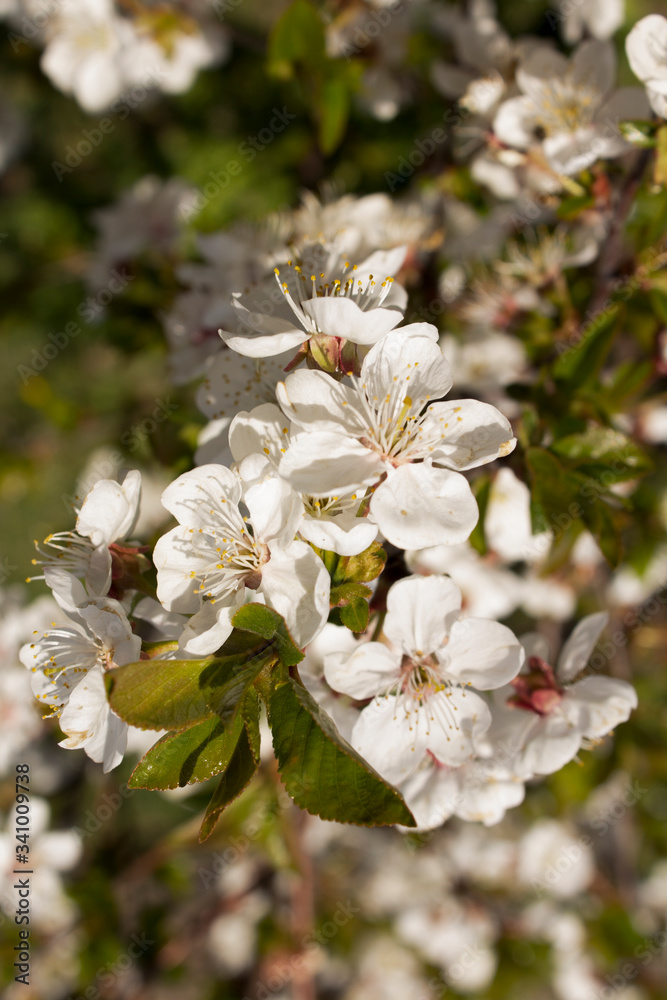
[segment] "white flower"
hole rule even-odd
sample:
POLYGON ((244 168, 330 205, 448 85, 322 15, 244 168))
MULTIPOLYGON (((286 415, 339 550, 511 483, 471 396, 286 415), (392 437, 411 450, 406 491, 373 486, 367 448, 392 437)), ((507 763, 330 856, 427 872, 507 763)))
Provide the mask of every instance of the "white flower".
POLYGON ((200 435, 195 460, 197 465, 210 464, 231 464, 232 457, 228 441, 229 428, 232 420, 240 411, 252 410, 260 404, 276 402, 276 385, 284 376, 284 367, 289 363, 289 354, 266 358, 249 359, 231 350, 224 349, 208 361, 204 380, 197 393, 196 400, 198 408, 209 418, 209 422, 200 435))
POLYGON ((147 250, 165 256, 171 255, 177 250, 183 235, 186 219, 193 203, 195 192, 191 185, 178 177, 163 181, 152 174, 143 178, 123 193, 113 205, 93 213, 93 218, 99 232, 98 244, 88 278, 90 286, 96 290, 108 283, 113 292, 108 276, 115 265, 128 262, 147 250))
POLYGON ((580 621, 564 645, 555 672, 547 662, 548 650, 545 640, 538 634, 525 635, 522 640, 527 656, 527 670, 512 681, 510 690, 498 694, 504 697, 511 694, 506 708, 494 708, 494 727, 496 739, 504 732, 517 753, 512 766, 517 775, 525 779, 531 776, 554 773, 575 757, 581 747, 588 748, 596 744, 619 724, 627 720, 631 712, 638 705, 636 691, 625 681, 604 676, 591 676, 569 683, 583 670, 608 619, 606 611, 589 615, 580 621))
POLYGON ((577 0, 577 2, 564 5, 565 15, 563 26, 563 38, 570 44, 580 41, 586 31, 596 38, 604 40, 609 38, 623 25, 625 13, 625 0, 577 0))
POLYGON ((612 92, 616 71, 615 55, 611 42, 589 41, 581 44, 570 60, 559 53, 542 48, 535 50, 526 58, 517 71, 516 77, 522 96, 512 98, 502 104, 494 120, 494 130, 498 139, 510 146, 526 150, 540 142, 548 164, 558 173, 566 175, 575 174, 590 166, 599 158, 613 158, 631 150, 618 129, 619 120, 645 116, 647 109, 646 100, 639 88, 625 88, 612 92))
POLYGON ((577 895, 588 887, 595 873, 595 867, 593 855, 588 844, 583 843, 563 824, 555 820, 543 819, 533 824, 522 838, 518 849, 518 881, 527 887, 539 888, 560 899, 566 899, 577 895))
POLYGON ((340 383, 321 371, 296 371, 277 387, 277 397, 286 415, 306 432, 291 443, 280 465, 280 474, 300 492, 325 497, 368 486, 376 487, 370 499, 370 515, 390 542, 405 549, 443 543, 458 544, 468 537, 478 517, 477 506, 466 479, 457 470, 467 470, 510 453, 516 444, 509 422, 493 406, 473 400, 430 402, 445 395, 451 386, 450 368, 434 340, 436 329, 423 323, 388 334, 369 352, 362 365, 360 378, 351 378, 351 385, 340 383))
POLYGON ((488 503, 484 520, 484 532, 489 547, 507 562, 522 561, 534 563, 543 558, 549 550, 553 537, 551 532, 543 532, 537 535, 533 534, 530 513, 530 490, 509 468, 503 468, 498 471, 490 489, 488 503))
POLYGON ((105 596, 111 587, 114 564, 118 575, 122 574, 123 549, 116 544, 128 539, 137 523, 141 498, 141 473, 137 470, 130 470, 121 484, 107 479, 97 481, 83 500, 77 518, 75 530, 51 534, 43 541, 47 549, 42 549, 35 543, 40 558, 32 559, 33 564, 42 565, 46 584, 54 588, 63 570, 85 582, 89 596, 105 596))
POLYGON ((667 119, 667 17, 656 13, 643 18, 634 25, 626 40, 626 52, 631 68, 637 77, 645 83, 649 102, 655 113, 667 119))
POLYGON ((67 737, 60 745, 69 749, 83 748, 91 759, 103 763, 105 773, 117 766, 122 759, 126 744, 128 727, 111 709, 106 699, 103 676, 106 669, 138 660, 141 647, 141 639, 134 635, 122 606, 115 600, 88 600, 82 585, 74 578, 61 571, 56 594, 59 601, 70 617, 68 624, 55 625, 32 642, 23 646, 20 652, 20 660, 32 673, 32 687, 36 698, 50 707, 53 714, 60 715, 60 727, 67 737))
POLYGON ((449 984, 459 993, 477 993, 486 989, 493 980, 497 964, 497 957, 491 946, 498 935, 494 921, 487 912, 472 905, 464 906, 451 897, 435 906, 419 906, 416 900, 409 902, 405 910, 397 919, 396 928, 399 937, 416 948, 428 962, 440 968, 449 984))
POLYGON ((241 354, 255 358, 271 356, 299 347, 315 335, 350 341, 357 345, 371 346, 401 322, 407 299, 404 289, 394 283, 391 273, 401 268, 406 248, 372 254, 359 266, 341 260, 337 251, 328 251, 323 245, 315 244, 306 248, 299 260, 273 269, 285 306, 266 312, 267 290, 263 288, 246 295, 237 292, 232 298, 242 327, 234 334, 221 329, 220 334, 229 347, 241 354))
POLYGON ((126 48, 122 54, 121 65, 128 86, 147 86, 147 68, 161 90, 167 93, 183 93, 191 87, 199 70, 220 62, 227 56, 229 49, 226 37, 217 24, 198 25, 192 18, 187 25, 187 30, 176 28, 158 41, 140 27, 133 45, 126 48))
POLYGON ((49 39, 41 59, 41 68, 55 86, 65 93, 73 95, 84 110, 97 113, 108 107, 124 91, 125 79, 120 58, 124 48, 133 44, 136 37, 130 21, 117 16, 114 4, 109 0, 67 0, 48 27, 49 39))
POLYGON ((323 564, 309 545, 294 539, 303 517, 301 502, 286 483, 274 476, 244 491, 240 479, 223 466, 205 465, 182 475, 164 491, 162 502, 180 524, 158 540, 153 557, 158 571, 158 598, 168 610, 193 614, 180 641, 181 648, 191 655, 208 655, 220 647, 232 631, 231 620, 237 609, 249 599, 261 600, 283 616, 295 641, 304 647, 323 627, 329 612, 329 577, 323 564), (249 513, 244 515, 239 506, 242 502, 249 513))
MULTIPOLYGON (((300 535, 314 546, 346 556, 356 555, 364 551, 376 538, 379 529, 368 518, 358 517, 357 512, 361 504, 361 496, 349 491, 338 495, 323 498, 300 494, 304 516, 299 528, 300 535)), ((291 437, 284 416, 279 408, 271 403, 254 408, 250 413, 242 411, 234 418, 229 431, 230 448, 241 478, 249 485, 260 481, 271 471, 276 472, 291 440, 296 440, 298 435, 291 437)))
POLYGON ((460 617, 461 592, 449 578, 411 576, 394 584, 389 591, 383 631, 391 646, 378 642, 362 643, 350 657, 325 658, 325 678, 332 688, 359 700, 374 699, 362 712, 353 730, 352 743, 367 760, 394 784, 412 775, 426 754, 452 768, 469 761, 492 718, 485 702, 469 685, 484 691, 503 686, 518 673, 524 656, 520 644, 510 630, 496 622, 460 617))
MULTIPOLYGON (((79 834, 73 830, 50 828, 50 808, 47 801, 31 794, 30 803, 30 864, 23 867, 32 869, 30 876, 31 899, 30 920, 39 930, 48 935, 57 933, 72 924, 77 915, 77 908, 73 900, 65 893, 61 873, 73 869, 78 863, 82 854, 82 843, 79 834)), ((0 908, 13 920, 16 913, 17 896, 16 892, 17 846, 16 831, 27 829, 17 825, 17 814, 13 809, 8 818, 6 832, 0 833, 0 908)))
POLYGON ((466 614, 475 617, 501 619, 511 614, 521 602, 521 580, 516 574, 498 564, 496 559, 483 557, 468 543, 454 546, 438 546, 406 551, 405 556, 406 565, 412 572, 424 575, 435 574, 447 574, 461 590, 466 614))
POLYGON ((526 795, 523 781, 515 775, 504 757, 504 748, 489 743, 487 730, 483 745, 477 749, 492 754, 488 759, 474 759, 456 767, 446 765, 432 755, 425 756, 416 771, 400 784, 400 790, 420 829, 425 831, 438 827, 453 815, 467 822, 480 822, 487 826, 495 825, 503 819, 507 810, 520 804, 526 795), (499 754, 498 760, 493 756, 499 754))

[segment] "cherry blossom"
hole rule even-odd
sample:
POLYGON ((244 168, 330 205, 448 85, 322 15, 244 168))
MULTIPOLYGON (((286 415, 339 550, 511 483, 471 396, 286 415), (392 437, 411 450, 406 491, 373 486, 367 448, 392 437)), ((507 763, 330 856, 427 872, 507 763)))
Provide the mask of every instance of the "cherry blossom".
MULTIPOLYGON (((362 497, 350 491, 341 494, 323 498, 301 494, 304 517, 298 529, 301 537, 316 547, 346 556, 356 555, 364 551, 376 538, 379 529, 370 519, 357 516, 362 497)), ((293 438, 285 424, 285 419, 280 409, 271 403, 254 408, 250 413, 241 410, 234 419, 229 432, 230 447, 242 479, 249 484, 263 480, 268 470, 277 471, 283 456, 293 438)))
POLYGON ((134 635, 124 610, 117 601, 108 599, 89 599, 82 585, 67 573, 53 570, 54 593, 69 620, 61 625, 55 625, 21 648, 20 660, 32 673, 31 684, 36 698, 51 709, 51 713, 59 716, 60 727, 67 737, 59 744, 68 749, 83 748, 91 759, 101 763, 106 773, 121 762, 126 747, 128 727, 109 707, 104 686, 104 671, 139 659, 141 639, 134 635))
POLYGON ((667 118, 667 17, 656 13, 644 17, 634 25, 626 40, 626 51, 629 63, 636 76, 645 84, 647 94, 651 107, 655 113, 663 118, 667 118))
POLYGON ((285 300, 276 307, 270 294, 272 289, 262 287, 246 295, 235 293, 233 301, 241 327, 236 333, 220 330, 223 340, 234 350, 249 357, 268 357, 299 347, 313 337, 323 337, 367 346, 375 343, 401 322, 407 298, 405 291, 395 283, 392 275, 403 263, 405 248, 373 253, 358 266, 340 258, 338 251, 330 251, 320 243, 305 248, 299 258, 274 269, 280 297, 285 300))
POLYGON ((517 750, 513 765, 516 774, 525 779, 536 774, 552 774, 573 759, 582 747, 587 748, 599 742, 619 724, 627 720, 637 704, 637 695, 631 685, 619 679, 596 675, 574 680, 584 669, 608 620, 606 611, 586 616, 580 621, 562 648, 555 671, 549 664, 547 643, 539 634, 530 634, 522 639, 527 659, 527 669, 513 680, 510 687, 496 694, 507 702, 505 707, 494 707, 494 736, 500 740, 505 735, 517 750))
POLYGON ((510 98, 501 105, 494 120, 494 130, 499 140, 523 151, 540 144, 548 163, 557 173, 567 175, 575 174, 591 165, 599 158, 613 158, 628 152, 631 147, 625 142, 618 128, 619 120, 644 117, 647 110, 646 100, 639 88, 623 88, 612 92, 616 70, 614 50, 610 43, 596 40, 582 43, 569 61, 559 53, 539 47, 525 58, 517 71, 517 84, 522 92, 522 96, 510 98))
POLYGON ((323 372, 303 371, 292 373, 277 389, 278 400, 286 416, 308 433, 293 440, 280 464, 280 474, 298 491, 322 497, 373 486, 369 513, 387 539, 401 548, 413 548, 442 543, 457 544, 469 537, 478 517, 475 500, 461 471, 473 468, 510 453, 515 445, 510 424, 493 406, 474 400, 432 403, 446 394, 451 386, 450 368, 434 341, 436 330, 427 324, 415 324, 389 334, 370 351, 363 363, 360 376, 348 384, 336 382, 323 372))
POLYGON ((365 642, 348 658, 324 657, 325 678, 331 687, 358 700, 373 699, 362 712, 352 734, 352 743, 366 759, 394 784, 412 775, 427 754, 444 765, 455 768, 472 758, 492 720, 485 700, 470 687, 485 691, 502 686, 518 673, 524 656, 519 643, 510 630, 496 622, 470 618, 460 619, 461 592, 448 577, 410 577, 395 583, 389 591, 383 631, 387 642, 365 642))
POLYGON ((329 577, 320 559, 305 542, 294 539, 303 518, 302 503, 287 484, 275 475, 245 490, 240 479, 224 466, 206 465, 180 476, 164 491, 162 502, 180 524, 158 540, 153 557, 158 571, 157 596, 167 610, 192 615, 180 640, 181 648, 190 655, 206 655, 216 650, 232 632, 232 616, 246 600, 260 600, 282 614, 295 641, 303 646, 313 639, 325 623, 329 609, 329 577), (242 513, 241 503, 249 514, 242 513))

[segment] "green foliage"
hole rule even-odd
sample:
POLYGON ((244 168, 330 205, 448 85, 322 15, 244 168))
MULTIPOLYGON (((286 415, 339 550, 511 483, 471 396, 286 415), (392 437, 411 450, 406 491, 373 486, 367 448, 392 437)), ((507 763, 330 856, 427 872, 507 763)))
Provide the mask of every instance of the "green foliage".
POLYGON ((553 366, 553 375, 557 382, 561 383, 561 391, 565 392, 573 390, 592 380, 598 373, 610 349, 617 331, 617 321, 620 308, 616 305, 610 304, 596 315, 581 331, 574 343, 564 349, 553 366))
POLYGON ((400 823, 410 827, 416 824, 398 792, 381 779, 339 734, 331 720, 307 691, 293 678, 282 673, 267 700, 267 705, 275 750, 281 775, 288 792, 298 805, 325 819, 368 826, 400 823))

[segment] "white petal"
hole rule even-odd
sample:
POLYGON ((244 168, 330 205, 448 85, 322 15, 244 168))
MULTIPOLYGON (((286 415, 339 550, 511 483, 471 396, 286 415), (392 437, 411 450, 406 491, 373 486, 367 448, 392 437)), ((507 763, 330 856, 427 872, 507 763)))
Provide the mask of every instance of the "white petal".
POLYGON ((572 133, 561 132, 548 138, 543 142, 544 154, 550 166, 558 173, 568 176, 575 175, 590 166, 602 155, 604 144, 600 142, 600 152, 596 144, 596 129, 592 126, 585 126, 572 133))
POLYGON ((427 715, 427 749, 441 762, 452 767, 460 766, 469 760, 478 748, 479 742, 490 727, 492 719, 490 710, 483 698, 472 691, 455 688, 448 691, 441 691, 428 698, 420 709, 420 716, 427 715))
POLYGON ((531 98, 524 96, 509 99, 501 104, 493 123, 493 129, 498 139, 507 145, 521 149, 528 149, 535 141, 535 130, 537 122, 537 114, 535 106, 531 98))
POLYGON ((331 517, 326 516, 318 517, 304 516, 298 531, 304 539, 319 548, 345 556, 359 555, 376 539, 378 532, 377 526, 366 518, 359 518, 346 513, 331 517))
POLYGON ((567 58, 555 50, 541 45, 537 48, 532 48, 518 68, 516 74, 516 82, 523 92, 539 100, 543 93, 543 86, 545 81, 549 81, 553 78, 562 78, 566 76, 569 66, 567 58))
POLYGON ((295 330, 293 326, 287 330, 266 335, 252 333, 245 336, 240 336, 223 330, 219 331, 220 336, 230 349, 248 358, 261 358, 272 357, 293 350, 309 339, 309 334, 299 328, 295 330))
POLYGON ((254 530, 255 538, 268 544, 275 543, 280 546, 285 546, 292 542, 303 518, 303 505, 300 497, 283 479, 273 476, 247 490, 243 499, 250 513, 250 520, 254 530))
POLYGON ((461 608, 461 593, 457 585, 446 576, 424 576, 414 575, 394 583, 388 592, 387 601, 388 613, 383 626, 384 635, 408 656, 425 656, 443 647, 450 631, 458 619, 461 608))
POLYGON ((353 438, 334 433, 313 431, 313 433, 300 435, 292 441, 279 465, 279 474, 298 492, 317 497, 328 497, 351 492, 376 483, 383 473, 384 465, 381 456, 353 438))
POLYGON ((523 647, 526 658, 537 657, 549 663, 550 652, 549 643, 541 633, 535 632, 525 634, 520 637, 520 641, 523 647))
POLYGON ((96 546, 102 543, 108 545, 115 541, 129 538, 138 517, 141 492, 141 472, 132 469, 127 475, 122 484, 109 480, 101 480, 96 483, 85 498, 77 519, 76 528, 78 533, 90 538, 96 546))
POLYGON ((78 608, 78 613, 95 637, 102 642, 105 648, 113 658, 115 665, 121 665, 138 660, 141 648, 141 638, 133 634, 132 629, 124 610, 118 601, 107 599, 94 599, 78 608))
POLYGON ((572 57, 572 72, 574 80, 577 84, 596 88, 602 97, 608 93, 614 85, 616 77, 616 59, 614 47, 611 42, 594 39, 585 42, 580 45, 572 57))
POLYGON ((511 629, 497 622, 473 618, 463 618, 453 626, 448 644, 443 653, 442 663, 447 675, 464 684, 471 684, 480 690, 491 690, 501 687, 518 675, 524 659, 524 650, 511 629))
POLYGON ((583 735, 590 739, 598 739, 608 734, 618 725, 626 721, 637 706, 637 694, 632 686, 621 680, 604 676, 586 677, 570 687, 566 697, 567 701, 576 701, 577 707, 583 711, 582 718, 583 735))
POLYGON ((259 590, 267 605, 283 616, 292 637, 299 647, 303 647, 313 640, 326 623, 329 612, 330 577, 323 563, 310 546, 300 541, 293 541, 285 550, 272 549, 270 559, 262 568, 262 580, 259 590))
POLYGON ((525 788, 523 782, 518 779, 499 780, 492 775, 486 777, 482 770, 484 762, 477 766, 470 765, 462 782, 461 792, 456 806, 455 815, 468 822, 480 822, 487 826, 495 825, 503 819, 507 810, 520 804, 525 797, 525 788))
POLYGON ((384 778, 393 784, 397 784, 407 778, 419 765, 426 752, 428 743, 428 721, 425 713, 415 712, 407 715, 393 695, 374 700, 363 709, 352 733, 352 745, 384 778))
POLYGON ((389 389, 396 381, 405 386, 405 392, 413 401, 440 398, 448 392, 452 384, 451 369, 440 348, 429 336, 424 337, 414 333, 405 339, 400 328, 385 337, 373 347, 363 362, 361 372, 361 382, 366 384, 369 396, 383 399, 389 389))
POLYGON ((559 657, 557 671, 558 679, 562 682, 571 680, 579 674, 585 667, 602 632, 608 623, 610 615, 606 612, 600 612, 587 616, 579 622, 564 645, 559 657))
POLYGON ((127 725, 112 712, 107 700, 103 676, 101 669, 96 668, 89 671, 73 690, 68 703, 63 710, 59 722, 60 727, 67 737, 59 745, 68 749, 83 748, 91 759, 99 763, 103 763, 103 770, 107 772, 115 767, 121 762, 127 742, 127 725))
POLYGON ((297 371, 288 375, 284 383, 279 383, 276 389, 276 395, 285 415, 299 426, 309 431, 319 431, 346 432, 354 436, 360 436, 364 431, 364 424, 356 414, 357 395, 351 388, 336 381, 328 374, 318 371, 297 371))
POLYGON ((460 788, 458 771, 434 764, 429 758, 425 758, 421 766, 401 784, 400 790, 417 823, 417 829, 424 831, 436 828, 444 823, 455 811, 460 800, 460 788))
POLYGON ((311 317, 320 332, 327 335, 346 339, 358 344, 365 345, 374 344, 382 337, 397 326, 402 320, 402 313, 397 309, 377 308, 365 311, 349 298, 324 296, 308 300, 302 304, 304 312, 311 317))
POLYGON ((250 412, 242 411, 236 414, 229 428, 229 445, 234 461, 241 462, 246 456, 256 453, 268 455, 276 466, 281 456, 281 448, 286 447, 288 435, 282 430, 286 423, 281 411, 275 404, 265 403, 254 408, 250 412))
POLYGON ((357 700, 364 700, 386 692, 400 680, 401 655, 379 642, 366 642, 357 647, 351 655, 325 657, 324 674, 328 684, 336 691, 346 694, 357 700))
POLYGON ((224 601, 205 601, 198 612, 189 619, 179 640, 179 649, 184 651, 192 657, 202 657, 210 655, 218 650, 232 633, 233 627, 231 619, 244 602, 245 588, 242 588, 224 601))
POLYGON ((157 597, 161 604, 169 611, 187 614, 197 611, 201 603, 201 598, 195 592, 199 585, 192 574, 196 576, 199 570, 204 568, 200 558, 193 552, 190 531, 179 526, 158 539, 153 554, 153 561, 157 569, 157 597))
POLYGON ((218 465, 204 465, 181 475, 165 489, 161 498, 163 506, 184 526, 190 528, 199 528, 201 524, 201 508, 206 512, 209 508, 209 498, 222 499, 237 505, 241 497, 241 486, 237 477, 226 467, 218 465))
POLYGON ((510 454, 516 445, 510 422, 495 406, 472 399, 466 399, 449 402, 435 403, 428 408, 433 422, 437 422, 442 433, 442 439, 430 456, 432 460, 458 471, 474 468, 510 454))
POLYGON ((409 549, 441 544, 457 544, 467 540, 477 522, 479 514, 476 502, 466 479, 458 473, 433 467, 428 462, 398 467, 378 488, 371 499, 370 510, 381 531, 390 542, 400 548, 409 549))
POLYGON ((655 79, 667 78, 667 18, 659 14, 649 14, 635 24, 626 39, 626 51, 629 63, 636 76, 644 82, 655 79))
MULTIPOLYGON (((516 765, 517 774, 521 777, 527 779, 533 775, 542 775, 554 773, 559 770, 575 757, 581 746, 582 734, 581 729, 566 718, 559 715, 542 717, 534 716, 535 722, 524 749, 518 755, 516 765)), ((524 712, 521 708, 516 712, 524 712)))

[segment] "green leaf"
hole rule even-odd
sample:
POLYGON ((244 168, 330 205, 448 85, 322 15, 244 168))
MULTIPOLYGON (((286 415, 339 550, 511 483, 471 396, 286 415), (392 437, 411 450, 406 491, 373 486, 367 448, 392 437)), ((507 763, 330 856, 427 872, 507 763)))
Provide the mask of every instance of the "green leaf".
POLYGON ((165 736, 148 751, 134 770, 128 782, 128 787, 150 789, 170 789, 204 781, 218 774, 228 766, 240 736, 244 722, 239 712, 227 727, 218 717, 214 716, 182 733, 170 733, 165 736))
POLYGON ((579 387, 596 375, 602 365, 614 339, 616 331, 616 324, 620 307, 616 304, 610 305, 595 316, 581 330, 578 337, 569 346, 561 344, 561 352, 553 367, 553 375, 556 380, 567 384, 568 388, 579 387))
POLYGON ((558 218, 567 219, 573 219, 584 211, 595 206, 595 197, 588 193, 581 195, 576 195, 565 198, 560 202, 557 211, 558 218))
POLYGON ((479 517, 476 525, 470 537, 470 543, 473 548, 482 555, 486 554, 487 550, 486 541, 484 533, 484 521, 490 493, 491 483, 491 477, 484 475, 479 477, 471 484, 479 509, 479 517))
POLYGON ((202 672, 218 663, 214 656, 199 660, 144 660, 114 668, 107 675, 109 701, 113 710, 128 723, 144 729, 156 729, 183 730, 204 721, 213 713, 210 704, 211 690, 201 682, 202 672))
POLYGON ((258 768, 258 761, 255 757, 246 727, 242 725, 239 735, 238 741, 235 746, 227 767, 208 806, 200 830, 199 839, 201 843, 210 836, 222 812, 234 799, 238 797, 251 781, 258 768))
POLYGON ((295 0, 277 21, 270 36, 268 56, 268 70, 269 74, 282 79, 288 79, 293 76, 297 65, 319 73, 326 58, 324 25, 316 8, 306 0, 295 0))
POLYGON ((364 632, 368 625, 370 611, 368 601, 362 597, 353 597, 350 601, 340 607, 340 616, 342 624, 355 633, 360 633, 364 632))
POLYGON ((111 707, 124 721, 144 729, 165 729, 179 731, 200 723, 214 713, 227 718, 244 690, 254 679, 261 668, 277 656, 272 645, 253 636, 233 634, 220 651, 224 654, 196 660, 143 660, 115 668, 107 673, 107 686, 111 707))
POLYGON ((373 542, 368 548, 358 555, 339 558, 333 581, 334 585, 345 582, 367 582, 376 579, 383 571, 387 558, 387 554, 380 543, 373 542))
POLYGON ((348 120, 351 98, 348 82, 344 72, 345 66, 336 66, 337 72, 330 72, 323 83, 319 105, 319 124, 318 135, 319 143, 322 153, 326 156, 334 152, 342 140, 348 120))
POLYGON ((606 427, 591 427, 583 433, 569 435, 558 440, 552 446, 552 450, 582 472, 608 485, 614 482, 624 481, 647 472, 652 464, 648 456, 641 447, 621 432, 606 427))
POLYGON ((398 824, 411 827, 417 825, 399 793, 382 779, 339 734, 332 721, 307 691, 292 678, 285 676, 268 696, 267 704, 274 745, 281 775, 289 794, 299 806, 324 819, 368 826, 398 824))
POLYGON ((667 293, 661 289, 653 287, 649 293, 649 301, 655 315, 663 324, 667 324, 667 293))
POLYGON ((609 506, 601 497, 598 502, 587 505, 584 510, 583 519, 598 543, 603 554, 612 567, 616 567, 623 558, 623 549, 620 530, 613 513, 609 506))
POLYGON ((240 608, 231 620, 235 628, 252 633, 272 642, 274 649, 284 664, 288 666, 294 666, 303 659, 304 654, 295 644, 281 615, 272 609, 258 603, 249 603, 240 608))
POLYGON ((351 582, 347 582, 332 588, 330 595, 330 604, 332 607, 348 603, 356 597, 369 598, 372 594, 372 590, 364 584, 351 582))

